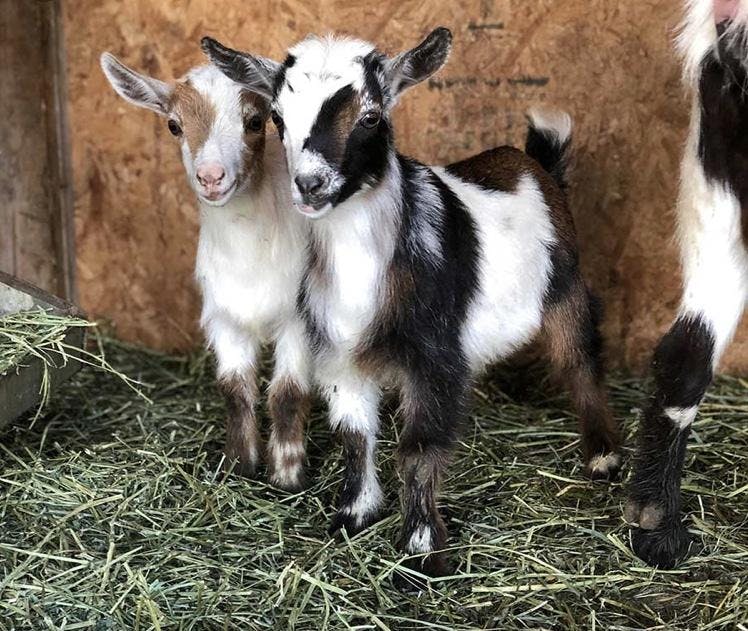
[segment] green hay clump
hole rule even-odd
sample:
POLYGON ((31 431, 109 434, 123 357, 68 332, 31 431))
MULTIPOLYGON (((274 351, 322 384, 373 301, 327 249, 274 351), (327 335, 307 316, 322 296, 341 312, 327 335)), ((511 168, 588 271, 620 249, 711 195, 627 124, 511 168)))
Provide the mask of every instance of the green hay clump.
POLYGON ((31 310, 8 313, 0 316, 0 377, 24 369, 34 360, 40 360, 42 369, 39 404, 34 419, 38 417, 49 400, 51 393, 50 372, 66 365, 71 361, 97 368, 116 376, 130 386, 131 390, 141 395, 136 383, 127 376, 113 368, 106 359, 96 324, 81 317, 60 313, 56 313, 48 309, 38 308, 31 310), (70 344, 69 337, 74 329, 85 329, 93 336, 95 343, 91 345, 91 350, 70 344))
POLYGON ((76 327, 88 328, 95 325, 84 319, 40 309, 16 312, 0 316, 0 375, 6 374, 12 369, 17 369, 29 357, 38 357, 47 365, 53 365, 58 359, 67 357, 70 347, 65 343, 65 338, 71 328, 76 327))
MULTIPOLYGON (((354 539, 335 543, 326 536, 341 475, 341 451, 318 409, 309 430, 309 490, 293 495, 219 471, 225 409, 215 389, 212 363, 205 355, 175 359, 111 343, 106 348, 110 364, 140 382, 151 404, 111 374, 85 369, 54 398, 41 421, 31 428, 20 425, 0 435, 0 629, 195 629, 445 629, 561 629, 565 630, 744 629, 748 614, 748 415, 743 380, 719 378, 694 425, 683 486, 687 526, 693 537, 692 555, 675 571, 656 571, 642 564, 630 552, 628 530, 621 517, 624 487, 585 482, 579 461, 577 427, 564 397, 537 378, 523 393, 516 392, 517 378, 498 371, 476 386, 474 407, 444 484, 441 503, 449 525, 455 575, 433 582, 430 592, 403 594, 392 587, 391 576, 401 558, 392 545, 398 534, 398 491, 394 454, 398 426, 390 410, 383 413, 379 460, 386 500, 383 520, 354 539)), ((612 400, 631 445, 634 411, 646 399, 638 379, 611 378, 612 400)))

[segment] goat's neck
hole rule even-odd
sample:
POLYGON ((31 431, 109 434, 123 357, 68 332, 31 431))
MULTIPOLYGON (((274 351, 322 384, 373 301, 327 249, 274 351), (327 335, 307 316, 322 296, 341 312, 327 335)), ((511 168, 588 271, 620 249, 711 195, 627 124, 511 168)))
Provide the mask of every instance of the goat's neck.
MULTIPOLYGON (((401 188, 402 172, 397 155, 393 152, 390 158, 388 167, 383 179, 373 187, 359 192, 331 211, 328 216, 312 222, 312 232, 317 243, 331 256, 345 256, 346 250, 357 251, 377 260, 384 271, 391 260, 396 247, 402 212, 402 193, 401 188)), ((336 265, 345 265, 345 261, 338 260, 336 265)))

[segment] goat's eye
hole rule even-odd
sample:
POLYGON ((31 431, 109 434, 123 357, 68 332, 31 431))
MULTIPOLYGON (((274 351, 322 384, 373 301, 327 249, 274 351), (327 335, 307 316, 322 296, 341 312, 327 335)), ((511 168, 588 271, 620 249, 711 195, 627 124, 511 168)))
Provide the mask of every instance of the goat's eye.
POLYGON ((381 119, 381 114, 376 111, 368 111, 362 116, 360 120, 360 124, 364 127, 368 129, 372 129, 378 125, 381 119))
POLYGON ((260 115, 256 114, 245 120, 244 127, 246 133, 250 131, 255 132, 261 131, 263 125, 263 121, 260 115))
POLYGON ((272 111, 271 116, 272 120, 274 124, 279 130, 283 127, 284 123, 282 118, 276 111, 272 111))
POLYGON ((182 129, 178 123, 175 120, 171 119, 168 122, 168 128, 172 135, 177 136, 182 135, 182 129))

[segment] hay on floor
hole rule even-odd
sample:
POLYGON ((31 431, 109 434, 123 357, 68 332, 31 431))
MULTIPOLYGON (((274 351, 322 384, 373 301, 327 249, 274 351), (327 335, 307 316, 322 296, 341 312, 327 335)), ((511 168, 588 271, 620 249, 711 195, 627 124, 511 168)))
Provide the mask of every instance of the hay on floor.
MULTIPOLYGON (((477 386, 474 409, 444 487, 442 504, 449 523, 456 573, 422 594, 402 594, 391 586, 391 575, 400 558, 391 545, 398 533, 398 489, 393 457, 397 425, 388 412, 383 419, 380 462, 387 503, 384 519, 354 539, 340 544, 326 537, 342 466, 339 446, 317 412, 310 431, 310 489, 294 496, 219 471, 224 407, 213 386, 212 364, 208 357, 170 358, 112 343, 106 348, 110 364, 142 383, 152 405, 114 375, 85 369, 59 393, 34 428, 19 424, 0 435, 0 627, 16 629, 309 629, 705 629, 744 629, 748 614, 748 413, 744 381, 722 377, 714 387, 694 427, 684 485, 687 524, 694 539, 692 555, 677 571, 655 571, 633 558, 621 514, 623 487, 589 483, 582 478, 575 425, 564 397, 539 383, 520 396, 506 389, 507 376, 498 373, 477 386)), ((613 379, 612 398, 631 443, 634 411, 644 400, 639 380, 613 379)))

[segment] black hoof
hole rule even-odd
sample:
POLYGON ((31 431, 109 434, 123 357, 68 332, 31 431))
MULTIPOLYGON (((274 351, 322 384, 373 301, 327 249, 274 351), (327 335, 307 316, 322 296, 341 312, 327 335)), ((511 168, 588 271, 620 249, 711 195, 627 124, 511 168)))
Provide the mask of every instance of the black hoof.
POLYGON ((403 568, 419 573, 417 574, 399 568, 393 573, 393 583, 398 590, 405 592, 415 592, 426 591, 431 584, 430 579, 452 574, 446 553, 442 551, 407 559, 402 564, 403 568))
POLYGON ((639 528, 632 529, 632 546, 635 554, 649 565, 661 569, 672 569, 687 555, 690 539, 686 529, 679 519, 665 521, 652 531, 639 528))
POLYGON ((333 518, 328 530, 328 534, 338 540, 343 540, 343 530, 350 538, 363 531, 376 522, 379 516, 375 513, 362 517, 353 515, 349 512, 344 510, 339 510, 333 518))

